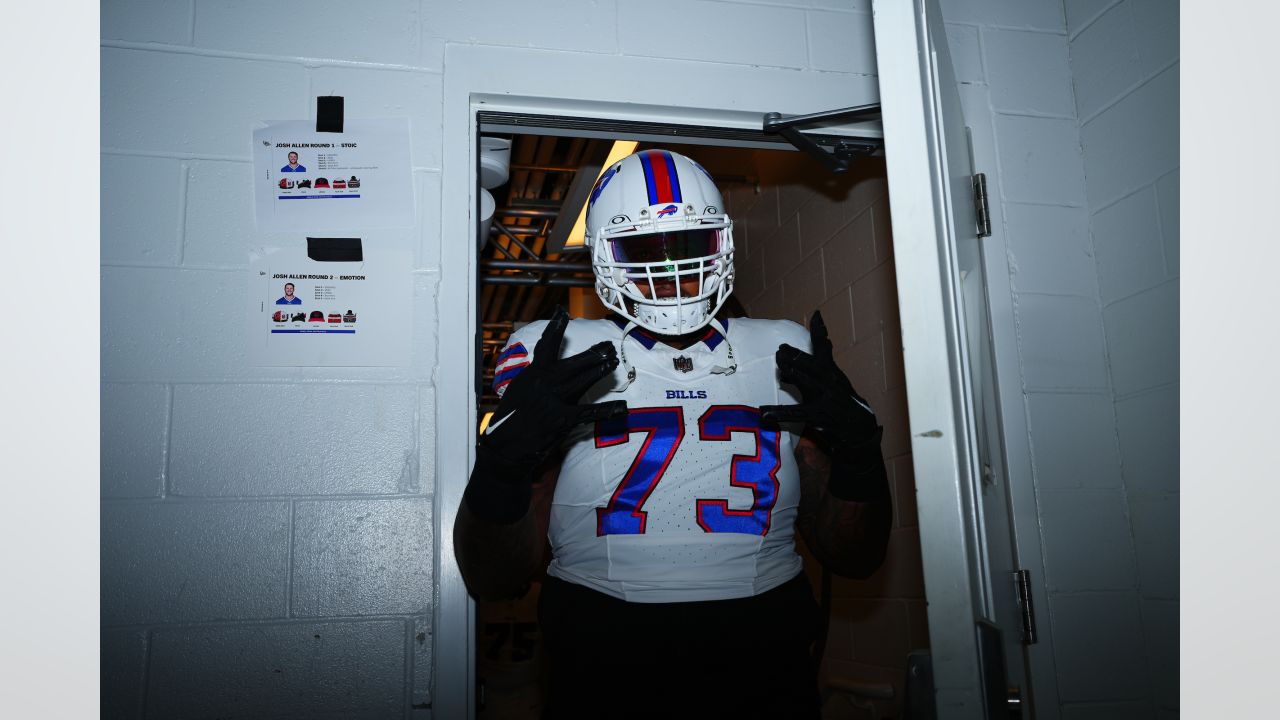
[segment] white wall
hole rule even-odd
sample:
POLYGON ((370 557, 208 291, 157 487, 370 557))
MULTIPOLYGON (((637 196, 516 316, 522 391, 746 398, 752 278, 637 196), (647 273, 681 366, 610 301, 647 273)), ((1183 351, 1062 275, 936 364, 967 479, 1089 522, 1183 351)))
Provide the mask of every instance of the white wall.
POLYGON ((1039 607, 1039 630, 1053 641, 1053 686, 1037 688, 1041 694, 1057 695, 1062 718, 1177 716, 1178 268, 1177 3, 1172 1, 1090 0, 941 0, 967 118, 975 129, 975 146, 997 156, 997 167, 978 168, 995 177, 994 233, 987 248, 1002 251, 1008 277, 989 278, 994 319, 1016 324, 1016 373, 1001 391, 1018 395, 1027 436, 1009 438, 1011 447, 1027 449, 1026 465, 1034 481, 1037 541, 1042 555, 1024 561, 1043 570, 1048 607, 1039 607))
MULTIPOLYGON (((400 717, 431 698, 433 555, 435 288, 439 271, 439 226, 421 220, 409 231, 367 233, 364 240, 413 250, 415 273, 413 363, 402 369, 265 369, 248 365, 241 326, 250 246, 301 244, 300 235, 257 233, 252 215, 249 131, 255 122, 313 116, 315 94, 345 94, 349 118, 408 114, 418 131, 438 123, 439 75, 421 67, 415 2, 382 5, 383 13, 337 4, 322 8, 290 4, 155 2, 106 2, 102 10, 102 649, 104 717, 185 717, 210 715, 400 717), (366 33, 342 31, 342 14, 366 33)), ((433 218, 439 184, 438 149, 417 141, 412 158, 419 217, 433 218)))
POLYGON ((681 106, 808 112, 866 102, 874 67, 867 2, 658 2, 641 6, 609 0, 571 0, 549 9, 536 3, 396 0, 381 3, 107 0, 102 6, 102 649, 104 717, 176 717, 248 715, 279 717, 429 717, 433 695, 433 608, 440 589, 433 533, 438 462, 461 448, 437 446, 437 414, 457 417, 460 409, 437 407, 442 359, 462 356, 439 349, 438 296, 452 283, 442 250, 442 177, 448 170, 442 136, 447 45, 466 45, 493 64, 491 78, 503 78, 514 56, 533 65, 548 57, 575 70, 541 78, 551 94, 681 106), (409 116, 418 220, 410 231, 365 233, 365 241, 413 249, 415 284, 411 366, 397 369, 274 369, 249 367, 238 332, 251 246, 300 244, 303 237, 255 230, 251 199, 250 130, 259 121, 313 117, 315 95, 345 95, 347 118, 409 116), (617 78, 658 69, 655 82, 599 89, 585 81, 600 62, 617 78), (714 83, 748 73, 769 76, 762 86, 791 88, 768 98, 714 83))

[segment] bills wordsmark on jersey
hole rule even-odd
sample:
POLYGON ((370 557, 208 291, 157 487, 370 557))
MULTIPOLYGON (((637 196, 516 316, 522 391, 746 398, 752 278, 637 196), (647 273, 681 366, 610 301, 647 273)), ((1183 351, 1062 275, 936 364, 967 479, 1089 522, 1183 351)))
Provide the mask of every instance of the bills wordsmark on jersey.
POLYGON ((505 348, 498 357, 496 361, 493 387, 496 393, 501 396, 512 379, 522 371, 529 363, 528 351, 522 343, 517 342, 505 348))

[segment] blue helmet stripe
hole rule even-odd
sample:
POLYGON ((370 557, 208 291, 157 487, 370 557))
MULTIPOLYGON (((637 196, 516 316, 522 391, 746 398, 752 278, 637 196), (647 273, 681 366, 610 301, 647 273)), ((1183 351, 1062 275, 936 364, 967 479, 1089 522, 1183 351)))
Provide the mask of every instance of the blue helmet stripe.
POLYGON ((641 162, 647 188, 649 205, 654 205, 658 203, 656 190, 654 182, 653 169, 651 162, 651 153, 647 152, 642 152, 639 156, 641 162))
POLYGON ((671 202, 678 203, 682 203, 682 197, 679 179, 674 160, 669 152, 662 151, 661 156, 665 163, 667 168, 671 191, 673 197, 671 202))

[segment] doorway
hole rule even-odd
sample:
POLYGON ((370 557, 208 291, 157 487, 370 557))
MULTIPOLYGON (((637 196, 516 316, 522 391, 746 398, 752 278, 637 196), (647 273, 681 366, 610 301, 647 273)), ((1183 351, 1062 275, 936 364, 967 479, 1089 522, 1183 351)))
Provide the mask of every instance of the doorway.
MULTIPOLYGON (((812 587, 819 596, 828 625, 824 639, 813 649, 820 657, 826 717, 896 717, 902 707, 908 652, 929 647, 903 365, 885 163, 882 157, 862 158, 847 173, 833 175, 814 159, 791 149, 708 144, 693 135, 641 140, 634 150, 667 146, 700 162, 716 180, 734 223, 736 282, 731 313, 792 320, 806 325, 812 311, 820 309, 829 328, 837 361, 886 426, 883 446, 896 512, 886 564, 872 577, 862 582, 827 576, 798 541, 812 587)), ((546 318, 558 303, 576 317, 604 317, 608 313, 596 298, 588 258, 575 239, 564 240, 583 202, 574 203, 575 185, 590 187, 618 136, 593 137, 496 131, 507 127, 481 126, 477 196, 492 195, 494 208, 479 210, 479 260, 476 264, 476 431, 498 402, 491 389, 495 358, 512 330, 532 320, 546 318), (485 145, 509 149, 508 172, 502 184, 485 186, 485 145)), ((475 617, 477 718, 536 717, 542 698, 541 640, 535 616, 539 582, 533 582, 524 596, 511 601, 477 603, 475 617)))
MULTIPOLYGON (((887 163, 893 217, 893 249, 910 411, 910 442, 918 496, 923 573, 930 587, 928 614, 936 702, 941 717, 967 717, 977 709, 1004 703, 994 682, 982 687, 982 656, 974 621, 992 614, 983 597, 978 555, 986 551, 975 538, 988 531, 974 509, 980 466, 974 438, 972 395, 966 364, 955 244, 974 224, 964 211, 969 194, 963 137, 964 121, 945 93, 954 96, 954 84, 935 0, 877 4, 873 17, 878 74, 797 72, 746 65, 698 65, 711 76, 704 84, 672 85, 655 106, 652 78, 667 75, 688 63, 647 57, 598 54, 585 65, 580 54, 465 44, 448 44, 443 82, 441 223, 443 241, 437 291, 443 309, 436 321, 441 360, 435 377, 436 521, 433 713, 455 717, 474 716, 475 610, 453 559, 452 524, 469 471, 476 430, 477 296, 476 191, 478 135, 513 130, 484 127, 477 119, 486 112, 524 113, 545 117, 598 118, 656 126, 675 122, 759 138, 762 114, 771 110, 792 114, 880 102, 885 132, 877 122, 872 130, 890 143, 887 163), (578 92, 564 78, 601 78, 578 92)), ((854 136, 866 128, 842 124, 821 129, 823 133, 854 136)), ((673 142, 671 135, 654 132, 643 139, 673 142)), ((1013 589, 1003 582, 992 585, 994 593, 1013 589)), ((1052 664, 1040 663, 1038 672, 1052 673, 1052 664)))

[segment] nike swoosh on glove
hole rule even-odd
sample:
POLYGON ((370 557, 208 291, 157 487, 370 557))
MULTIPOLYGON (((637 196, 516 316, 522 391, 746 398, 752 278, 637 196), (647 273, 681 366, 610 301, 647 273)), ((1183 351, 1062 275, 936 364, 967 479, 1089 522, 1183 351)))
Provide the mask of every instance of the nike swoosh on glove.
POLYGON ((527 511, 529 493, 534 471, 571 428, 578 424, 622 416, 628 412, 625 401, 579 404, 581 397, 589 388, 616 368, 619 362, 614 344, 605 340, 569 358, 559 358, 564 333, 569 321, 567 311, 558 306, 535 347, 532 362, 510 382, 478 447, 476 464, 466 494, 468 505, 475 514, 501 522, 515 522, 527 511))

